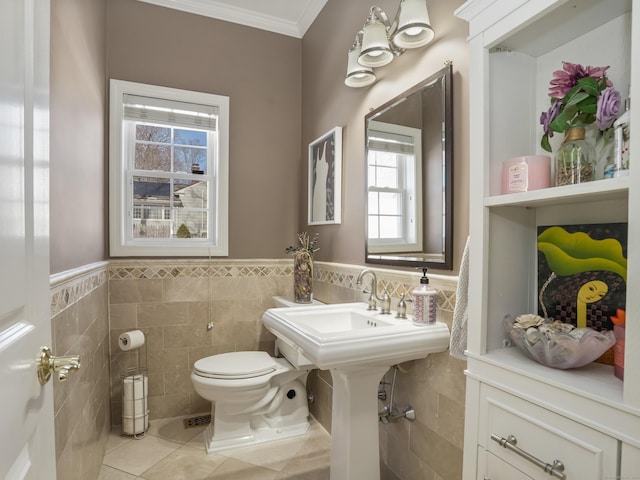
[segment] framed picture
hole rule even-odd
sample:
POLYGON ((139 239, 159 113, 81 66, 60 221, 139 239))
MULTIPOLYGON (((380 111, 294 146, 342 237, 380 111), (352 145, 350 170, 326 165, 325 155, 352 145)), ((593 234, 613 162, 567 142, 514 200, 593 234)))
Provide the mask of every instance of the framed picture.
POLYGON ((538 289, 539 315, 579 327, 589 327, 597 331, 613 329, 612 317, 617 315, 618 311, 626 309, 627 245, 628 223, 538 226, 538 289))
POLYGON ((341 224, 341 185, 342 163, 342 127, 336 127, 309 144, 308 153, 308 225, 341 224))

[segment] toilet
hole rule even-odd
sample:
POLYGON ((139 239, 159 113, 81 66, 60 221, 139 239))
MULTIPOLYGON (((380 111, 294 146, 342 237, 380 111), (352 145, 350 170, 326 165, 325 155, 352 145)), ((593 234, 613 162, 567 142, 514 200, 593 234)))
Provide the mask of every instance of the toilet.
MULTIPOLYGON (((304 435, 309 428, 306 380, 309 371, 315 367, 303 357, 297 357, 294 366, 284 358, 275 358, 263 351, 244 351, 214 355, 195 361, 191 377, 196 392, 203 398, 212 402, 212 421, 204 432, 206 453, 211 453, 237 447, 254 445, 281 439, 304 435)), ((277 307, 291 306, 293 302, 281 297, 273 297, 277 307)), ((286 346, 276 339, 276 352, 286 351, 286 346)))

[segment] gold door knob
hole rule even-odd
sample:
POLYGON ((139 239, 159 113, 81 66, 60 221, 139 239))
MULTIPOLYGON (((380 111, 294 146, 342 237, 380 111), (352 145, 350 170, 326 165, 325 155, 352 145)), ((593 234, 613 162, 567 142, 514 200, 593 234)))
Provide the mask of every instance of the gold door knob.
POLYGON ((46 346, 41 348, 41 351, 37 361, 39 382, 43 385, 48 382, 53 372, 56 372, 60 381, 66 381, 69 372, 78 370, 80 367, 80 355, 62 356, 56 357, 51 354, 51 350, 46 346))

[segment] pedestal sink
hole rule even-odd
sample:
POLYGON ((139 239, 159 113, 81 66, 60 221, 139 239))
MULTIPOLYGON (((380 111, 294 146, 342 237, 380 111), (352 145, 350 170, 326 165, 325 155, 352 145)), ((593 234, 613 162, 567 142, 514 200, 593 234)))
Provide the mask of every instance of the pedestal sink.
POLYGON ((288 347, 283 352, 288 359, 291 354, 301 355, 319 368, 330 370, 333 380, 331 480, 379 480, 379 464, 377 387, 382 377, 390 366, 414 359, 424 358, 430 353, 446 351, 449 344, 449 329, 444 323, 422 326, 412 324, 410 319, 395 319, 394 313, 383 315, 376 311, 368 311, 365 303, 342 304, 268 309, 262 317, 264 325, 288 347))

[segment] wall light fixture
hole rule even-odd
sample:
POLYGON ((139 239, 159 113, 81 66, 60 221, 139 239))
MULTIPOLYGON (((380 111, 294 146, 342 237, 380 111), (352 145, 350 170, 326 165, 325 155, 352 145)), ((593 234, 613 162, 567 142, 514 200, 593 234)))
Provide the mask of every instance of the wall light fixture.
POLYGON ((348 65, 345 84, 350 87, 364 87, 375 83, 376 77, 372 69, 389 64, 395 56, 401 55, 408 49, 416 48, 424 46, 431 42, 435 35, 430 23, 426 0, 402 0, 392 24, 383 9, 377 6, 372 6, 367 19, 361 31, 356 34, 354 42, 348 54, 348 65))

